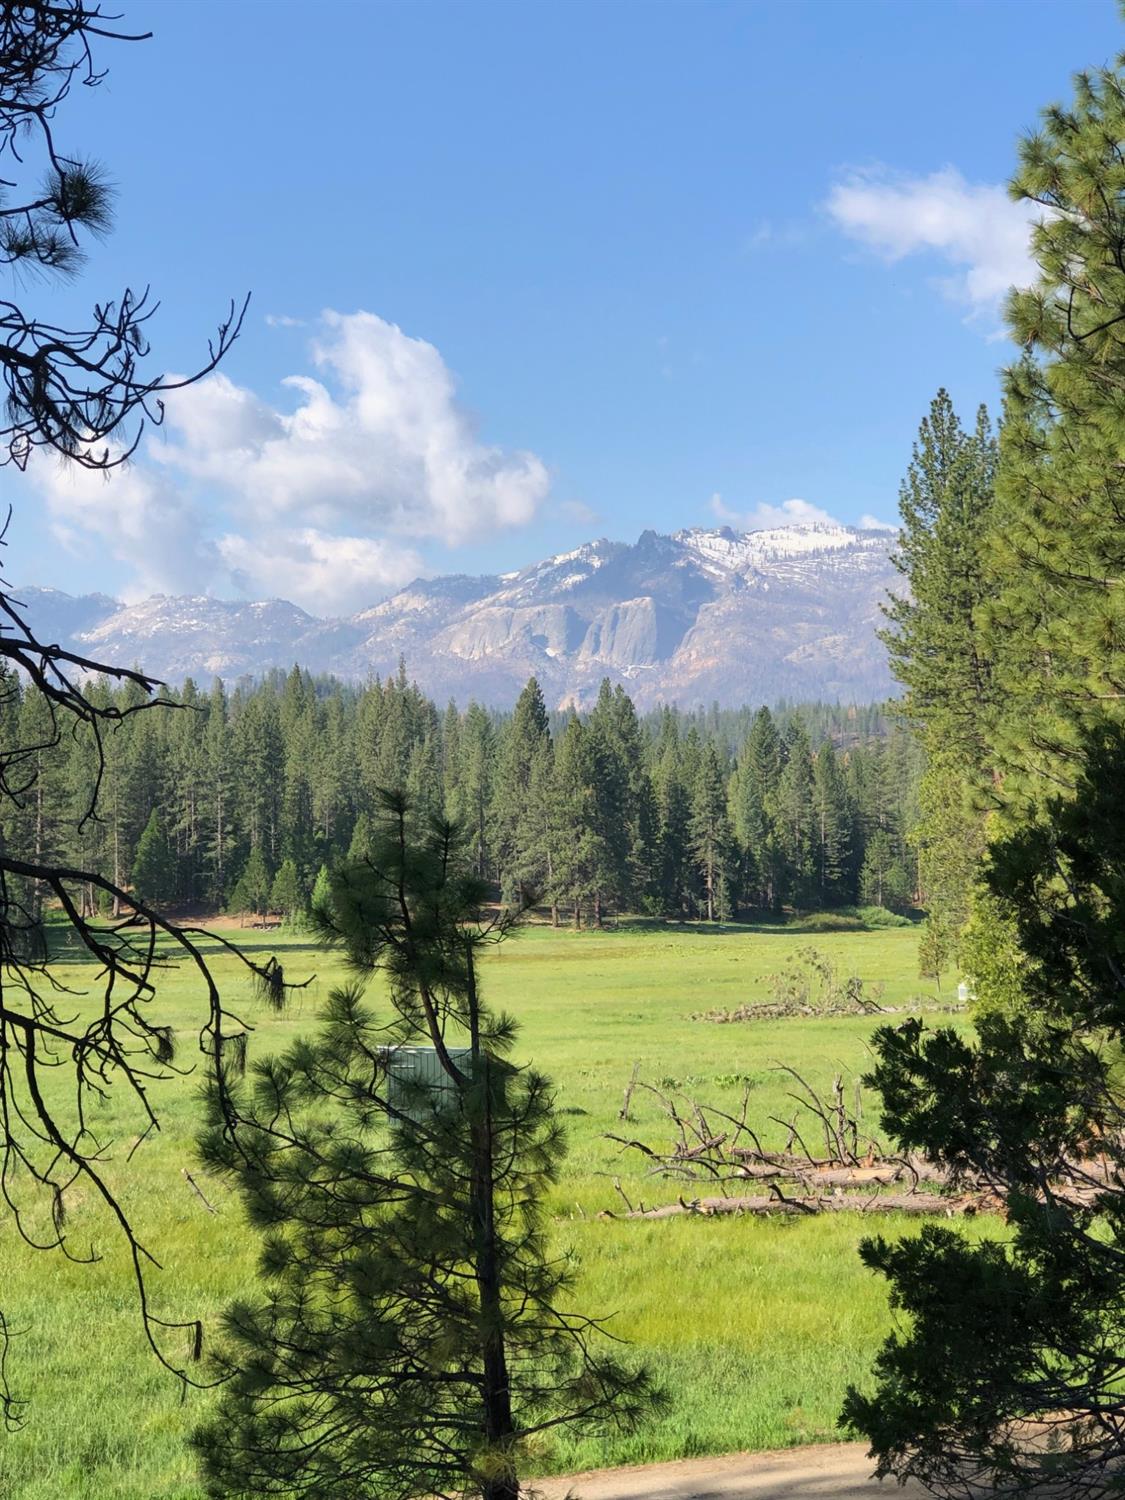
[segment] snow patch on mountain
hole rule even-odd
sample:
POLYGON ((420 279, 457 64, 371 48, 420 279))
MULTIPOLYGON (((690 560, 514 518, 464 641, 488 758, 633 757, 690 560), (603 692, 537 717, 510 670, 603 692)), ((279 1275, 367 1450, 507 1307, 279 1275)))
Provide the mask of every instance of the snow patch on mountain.
POLYGON ((557 705, 589 702, 603 677, 625 683, 642 707, 658 703, 751 703, 784 697, 871 700, 891 691, 885 654, 875 634, 879 603, 899 580, 888 555, 895 538, 885 531, 811 522, 755 532, 694 528, 667 535, 648 530, 632 545, 600 539, 506 574, 417 579, 401 591, 346 619, 319 620, 285 600, 239 602, 200 596, 151 598, 129 606, 99 595, 75 598, 53 590, 25 589, 30 618, 42 634, 63 638, 83 654, 144 669, 166 680, 236 678, 297 664, 357 681, 394 672, 401 656, 422 687, 437 697, 507 706, 531 674, 539 676, 549 700, 557 705))

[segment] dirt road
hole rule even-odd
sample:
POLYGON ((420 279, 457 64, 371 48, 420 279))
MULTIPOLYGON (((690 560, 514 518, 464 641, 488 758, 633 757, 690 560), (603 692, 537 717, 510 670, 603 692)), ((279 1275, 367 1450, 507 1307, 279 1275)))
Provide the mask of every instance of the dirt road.
POLYGON ((570 1494, 577 1500, 825 1500, 918 1500, 925 1492, 913 1484, 901 1489, 894 1480, 881 1483, 870 1478, 872 1464, 862 1443, 802 1447, 773 1453, 744 1454, 593 1472, 541 1481, 538 1486, 545 1500, 563 1500, 570 1494))

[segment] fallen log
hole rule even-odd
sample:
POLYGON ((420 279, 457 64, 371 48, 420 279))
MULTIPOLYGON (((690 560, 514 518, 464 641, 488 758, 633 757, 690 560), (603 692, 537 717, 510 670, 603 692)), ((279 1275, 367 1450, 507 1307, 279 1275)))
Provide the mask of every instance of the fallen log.
POLYGON ((814 1216, 825 1213, 906 1214, 914 1216, 951 1217, 998 1210, 1000 1201, 984 1195, 947 1196, 938 1194, 900 1193, 871 1195, 867 1198, 845 1194, 814 1198, 791 1198, 760 1195, 744 1196, 681 1198, 673 1203, 634 1209, 621 1213, 603 1209, 598 1218, 659 1220, 688 1215, 705 1217, 735 1215, 769 1216, 790 1215, 814 1216))
MULTIPOLYGON (((641 1154, 648 1164, 646 1175, 681 1182, 707 1182, 711 1193, 681 1197, 673 1203, 634 1206, 617 1179, 615 1183, 627 1212, 603 1214, 609 1218, 660 1219, 684 1215, 792 1215, 849 1212, 944 1217, 1002 1210, 1002 1198, 984 1175, 953 1174, 948 1168, 912 1154, 891 1155, 883 1143, 863 1132, 859 1089, 850 1107, 841 1077, 834 1079, 830 1098, 821 1097, 792 1067, 779 1067, 797 1086, 790 1094, 798 1109, 792 1120, 770 1119, 789 1131, 784 1150, 768 1151, 747 1118, 750 1089, 745 1094, 738 1115, 642 1083, 638 1086, 658 1098, 676 1133, 669 1148, 661 1150, 639 1139, 608 1135, 622 1150, 641 1154), (759 1184, 769 1192, 758 1196, 738 1191, 742 1184, 759 1184), (808 1147, 802 1129, 817 1148, 817 1155, 808 1147)), ((1100 1139, 1098 1154, 1081 1161, 1061 1160, 1041 1197, 1093 1208, 1107 1187, 1118 1182, 1119 1148, 1107 1155, 1100 1139)))

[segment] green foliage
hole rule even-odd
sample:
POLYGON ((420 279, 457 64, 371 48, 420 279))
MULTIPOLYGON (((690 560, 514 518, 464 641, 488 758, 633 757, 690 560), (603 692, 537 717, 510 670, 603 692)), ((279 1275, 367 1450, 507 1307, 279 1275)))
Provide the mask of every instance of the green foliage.
POLYGON ((816 867, 816 813, 813 763, 808 736, 797 720, 789 726, 784 741, 784 765, 777 789, 777 820, 784 852, 783 879, 786 896, 796 908, 807 908, 814 903, 817 888, 816 867))
POLYGON ((1125 132, 1125 80, 1120 60, 1117 66, 1077 76, 1073 104, 1044 111, 1040 130, 1023 139, 1012 194, 1041 212, 1032 237, 1040 274, 1035 284, 1010 296, 1007 310, 1013 336, 1025 355, 1005 376, 1006 407, 992 544, 993 600, 986 613, 990 634, 998 643, 997 676, 1001 694, 996 730, 997 755, 1005 774, 1004 804, 1014 818, 1022 818, 1021 805, 1037 800, 1042 777, 1072 788, 1081 768, 1086 732, 1122 715, 1122 666, 1125 649, 1125 603, 1119 583, 1125 558, 1122 517, 1125 500, 1125 427, 1121 399, 1125 354, 1125 228, 1119 208, 1125 173, 1118 144, 1125 132))
MULTIPOLYGON (((997 444, 983 407, 971 432, 963 429, 946 391, 940 390, 922 424, 900 497, 901 530, 894 560, 909 588, 883 605, 889 626, 882 632, 894 672, 905 689, 901 708, 927 751, 927 767, 920 786, 919 816, 910 836, 917 850, 922 900, 932 918, 926 930, 925 973, 946 960, 969 916, 970 898, 984 844, 983 804, 991 783, 993 753, 987 734, 999 700, 995 679, 996 642, 982 623, 982 613, 995 587, 987 568, 987 548, 994 520, 997 444)), ((869 880, 879 874, 865 870, 869 880)))
POLYGON ((981 1017, 994 1012, 1014 1021, 1021 1017, 1027 1025, 1035 1019, 1027 1010, 1028 973, 1029 959, 1020 947, 1012 916, 1006 904, 984 890, 977 894, 971 919, 959 942, 960 964, 973 998, 973 1015, 981 1017))
POLYGON ((905 1150, 920 1151, 957 1173, 979 1173, 1003 1196, 1014 1236, 1002 1250, 969 1245, 948 1232, 890 1252, 876 1242, 865 1248, 867 1262, 891 1278, 893 1303, 912 1315, 907 1332, 888 1342, 877 1364, 878 1390, 872 1397, 852 1392, 845 1415, 872 1439, 882 1472, 917 1476, 939 1494, 962 1494, 960 1475, 970 1468, 986 1483, 1019 1493, 1050 1481, 1061 1495, 1110 1494, 1098 1476, 1122 1457, 1119 1351, 1125 1338, 1125 1190, 1125 1097, 1116 1061, 1125 1027, 1125 984, 1120 959, 1125 917, 1125 811, 1119 789, 1125 765, 1125 730, 1105 729, 1086 746, 1075 799, 1051 799, 1029 823, 994 844, 986 872, 989 900, 979 911, 974 935, 977 1041, 942 1028, 930 1034, 918 1020, 874 1034, 877 1065, 870 1081, 882 1096, 885 1124, 905 1150), (1058 1452, 1012 1440, 1013 1424, 1048 1420, 1062 1429, 1058 1452))
POLYGON ((154 808, 138 842, 132 869, 132 884, 139 897, 148 904, 158 905, 168 901, 174 892, 175 870, 173 859, 159 815, 154 808))
POLYGON ((454 824, 417 819, 404 796, 389 795, 367 860, 339 865, 331 878, 331 909, 313 911, 324 935, 341 946, 357 976, 384 975, 390 1015, 378 1019, 364 1002, 362 981, 333 989, 318 1034, 254 1068, 251 1089, 231 1102, 213 1098, 202 1158, 234 1181, 261 1240, 265 1301, 239 1301, 230 1308, 215 1369, 225 1382, 218 1407, 194 1437, 211 1495, 284 1493, 326 1500, 457 1492, 514 1500, 529 1443, 542 1431, 616 1423, 626 1430, 659 1401, 646 1373, 627 1369, 599 1341, 596 1322, 556 1305, 573 1290, 573 1269, 549 1251, 543 1208, 565 1151, 551 1087, 542 1074, 507 1062, 516 1027, 481 1003, 477 957, 508 931, 480 914, 486 888, 470 867, 454 824))
POLYGON ((707 921, 722 920, 728 915, 728 888, 731 854, 731 834, 727 814, 725 778, 713 743, 708 743, 700 754, 692 788, 688 829, 691 851, 702 886, 702 909, 707 921))
POLYGON ((263 915, 268 911, 272 886, 269 870, 260 847, 253 847, 250 852, 243 870, 229 898, 229 910, 237 913, 248 912, 263 915))
POLYGON ((310 906, 313 911, 330 912, 331 898, 331 883, 328 865, 322 864, 318 870, 311 894, 310 906))
MULTIPOLYGON (((1012 195, 1043 211, 1032 234, 1039 279, 1009 297, 1008 317, 1023 356, 1005 376, 1005 417, 983 568, 984 593, 971 614, 991 676, 984 704, 980 788, 998 810, 985 854, 984 885, 962 945, 973 988, 977 1041, 913 1024, 876 1034, 876 1073, 889 1125, 903 1146, 984 1175, 1003 1199, 1013 1235, 1006 1245, 986 1249, 945 1231, 894 1249, 872 1243, 867 1261, 891 1280, 893 1303, 906 1314, 903 1330, 883 1347, 874 1393, 850 1396, 846 1415, 871 1438, 882 1472, 916 1476, 938 1495, 990 1493, 1104 1496, 1120 1493, 1124 1455, 1120 1353, 1125 1344, 1125 1109, 1120 1062, 1125 1009, 1125 822, 1120 791, 1125 768, 1125 607, 1120 584, 1125 565, 1125 223, 1120 212, 1125 180, 1125 60, 1112 68, 1077 76, 1073 105, 1045 110, 1040 130, 1023 141, 1012 195), (1044 1423, 1052 1441, 1032 1441, 1030 1423, 1044 1423)), ((958 778, 972 780, 972 756, 947 763, 934 756, 922 791, 937 835, 919 854, 925 872, 934 849, 949 851, 947 908, 984 842, 959 800, 958 778)), ((978 701, 953 654, 943 645, 932 661, 967 716, 978 701)))
POLYGON ((278 870, 272 884, 269 899, 270 910, 282 913, 288 922, 292 922, 302 915, 305 905, 305 891, 302 886, 295 861, 291 857, 284 860, 278 870))
MULTIPOLYGON (((103 735, 106 758, 99 819, 76 825, 92 789, 96 763, 92 739, 84 731, 40 752, 35 796, 4 812, 4 833, 19 842, 124 884, 150 812, 158 811, 172 861, 171 897, 237 911, 279 906, 269 891, 234 889, 255 848, 272 876, 291 860, 304 894, 320 866, 368 856, 381 770, 402 774, 420 808, 456 817, 471 833, 475 872, 511 902, 531 893, 553 914, 597 926, 624 913, 732 918, 740 911, 848 904, 859 899, 907 904, 915 890, 914 856, 905 839, 920 766, 908 738, 885 723, 875 708, 809 706, 686 714, 670 708, 640 719, 624 689, 604 683, 593 710, 578 717, 586 738, 562 754, 568 719, 553 721, 533 684, 518 713, 490 713, 477 704, 442 714, 401 673, 359 690, 295 670, 228 694, 220 682, 203 698, 189 680, 178 697, 191 713, 126 717, 103 735), (786 755, 781 727, 804 744, 789 777, 803 782, 797 802, 778 800, 786 755), (861 893, 860 878, 875 837, 894 872, 889 895, 879 877, 861 893)), ((30 744, 43 725, 42 698, 12 682, 12 710, 30 744)), ((130 695, 97 683, 99 701, 125 710, 130 695)), ((87 910, 99 899, 93 882, 78 894, 87 910)))
POLYGON ((919 429, 908 474, 900 490, 900 528, 894 561, 910 591, 889 599, 883 608, 889 625, 882 633, 896 675, 905 688, 904 711, 935 748, 940 743, 948 755, 969 772, 978 774, 987 760, 984 734, 988 708, 994 696, 989 646, 975 616, 988 594, 982 558, 993 509, 997 446, 986 411, 981 407, 973 431, 963 429, 946 391, 940 389, 919 429))

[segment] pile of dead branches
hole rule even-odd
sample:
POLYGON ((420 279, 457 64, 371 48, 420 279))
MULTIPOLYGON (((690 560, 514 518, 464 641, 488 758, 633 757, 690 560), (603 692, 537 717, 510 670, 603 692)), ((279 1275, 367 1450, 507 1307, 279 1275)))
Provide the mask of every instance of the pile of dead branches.
MULTIPOLYGON (((920 1156, 895 1154, 863 1126, 863 1100, 858 1082, 850 1093, 838 1074, 827 1098, 818 1093, 793 1067, 777 1065, 793 1084, 787 1095, 796 1107, 789 1120, 771 1114, 767 1120, 787 1132, 784 1149, 767 1150, 748 1118, 753 1086, 746 1086, 738 1113, 730 1112, 635 1079, 631 1083, 622 1117, 626 1118, 634 1088, 655 1096, 673 1128, 672 1142, 661 1149, 639 1139, 613 1134, 607 1136, 625 1151, 639 1153, 648 1163, 647 1177, 692 1185, 695 1191, 682 1191, 674 1201, 647 1205, 631 1199, 617 1178, 614 1184, 625 1206, 623 1215, 605 1211, 604 1217, 663 1219, 686 1214, 812 1215, 832 1212, 901 1213, 924 1216, 944 1216, 1001 1211, 1001 1194, 980 1176, 957 1176, 920 1156)), ((1081 1176, 1056 1184, 1051 1191, 1071 1202, 1094 1202, 1107 1183, 1106 1171, 1084 1163, 1081 1176)))
POLYGON ((805 1017, 816 1018, 906 1013, 915 1014, 919 1010, 952 1012, 964 1009, 964 1005, 931 1003, 926 997, 918 996, 902 1007, 881 1004, 886 985, 881 980, 870 985, 855 973, 843 975, 831 957, 814 946, 807 945, 799 948, 788 965, 767 976, 766 983, 772 997, 770 1001, 744 1003, 732 1009, 715 1009, 691 1014, 691 1020, 724 1024, 805 1017))
POLYGON ((962 1012, 967 1008, 961 1004, 937 1004, 921 996, 908 1005, 888 1006, 858 994, 855 999, 827 1006, 812 1005, 791 999, 782 1001, 745 1003, 733 1008, 714 1008, 708 1011, 691 1013, 690 1020, 724 1024, 805 1017, 822 1019, 847 1016, 917 1014, 919 1010, 951 1014, 962 1012))

